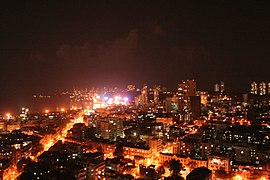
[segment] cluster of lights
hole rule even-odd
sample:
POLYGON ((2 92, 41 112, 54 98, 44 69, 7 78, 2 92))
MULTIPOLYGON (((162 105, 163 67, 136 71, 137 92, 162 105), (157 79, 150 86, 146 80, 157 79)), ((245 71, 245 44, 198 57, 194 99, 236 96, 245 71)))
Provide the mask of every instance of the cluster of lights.
MULTIPOLYGON (((51 112, 49 109, 45 109, 44 113, 47 114, 51 112)), ((61 108, 60 111, 61 112, 65 112, 67 110, 65 108, 61 108)), ((76 107, 76 109, 77 109, 77 108, 76 107)))
POLYGON ((98 95, 97 95, 93 97, 93 109, 102 108, 103 108, 113 105, 127 105, 129 101, 130 100, 126 97, 118 96, 110 97, 106 96, 102 97, 98 95))
POLYGON ((5 118, 8 120, 12 118, 12 115, 10 113, 6 113, 5 118))

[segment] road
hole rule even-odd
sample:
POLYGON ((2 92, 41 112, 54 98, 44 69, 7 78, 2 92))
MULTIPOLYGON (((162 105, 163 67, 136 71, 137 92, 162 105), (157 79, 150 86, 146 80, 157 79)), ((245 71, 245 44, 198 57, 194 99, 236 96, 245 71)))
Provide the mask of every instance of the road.
MULTIPOLYGON (((83 123, 83 113, 79 113, 77 118, 68 122, 60 132, 56 134, 49 134, 44 136, 40 141, 40 143, 43 147, 41 151, 39 152, 34 156, 29 155, 32 161, 37 161, 38 156, 42 154, 44 151, 48 151, 52 146, 60 140, 64 142, 67 135, 68 130, 69 130, 72 128, 74 124, 79 123, 83 123)), ((19 172, 17 169, 17 165, 15 164, 14 164, 9 167, 9 168, 5 170, 3 176, 3 180, 14 180, 23 172, 19 172)))

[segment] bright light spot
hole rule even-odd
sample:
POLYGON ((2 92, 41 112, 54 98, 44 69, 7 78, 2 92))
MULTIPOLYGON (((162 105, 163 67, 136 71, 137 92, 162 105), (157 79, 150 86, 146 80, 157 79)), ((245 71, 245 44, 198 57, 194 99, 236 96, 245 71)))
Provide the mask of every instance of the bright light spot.
POLYGON ((238 175, 237 175, 232 179, 237 180, 243 180, 242 176, 238 175))
POLYGON ((6 118, 9 119, 11 118, 11 114, 10 113, 6 113, 6 118))

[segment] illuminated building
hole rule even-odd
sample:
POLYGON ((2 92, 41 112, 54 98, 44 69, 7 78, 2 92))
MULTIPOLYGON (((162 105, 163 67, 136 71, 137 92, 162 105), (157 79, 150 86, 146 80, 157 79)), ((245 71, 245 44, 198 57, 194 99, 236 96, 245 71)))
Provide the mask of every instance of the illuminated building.
POLYGON ((177 97, 178 95, 178 108, 180 112, 184 112, 184 120, 188 121, 189 119, 190 121, 190 100, 190 96, 196 96, 196 84, 195 80, 185 80, 187 81, 182 81, 182 83, 180 84, 178 84, 177 97))
POLYGON ((101 119, 97 119, 97 126, 96 124, 97 130, 97 137, 101 137, 105 139, 114 140, 116 140, 117 137, 123 137, 124 134, 123 129, 123 120, 119 118, 99 118, 101 119))
POLYGON ((160 153, 159 159, 159 163, 162 164, 167 161, 168 162, 169 162, 174 159, 180 161, 184 167, 188 167, 191 164, 195 165, 194 166, 194 168, 201 167, 207 167, 207 160, 194 159, 189 157, 184 157, 173 154, 160 153))
POLYGON ((218 83, 215 83, 214 86, 214 92, 217 93, 220 91, 220 87, 218 83))
POLYGON ((142 90, 141 91, 141 97, 142 105, 147 105, 148 103, 148 89, 147 85, 144 85, 142 90))
POLYGON ((81 108, 86 108, 88 107, 89 109, 93 109, 93 100, 90 96, 90 94, 87 89, 83 90, 78 90, 74 88, 72 93, 70 95, 70 105, 73 109, 74 107, 81 108))
POLYGON ((154 104, 157 105, 159 104, 159 94, 161 90, 160 86, 154 86, 153 90, 154 96, 154 104))
POLYGON ((149 89, 148 92, 148 105, 152 107, 154 107, 154 93, 153 89, 149 89))
POLYGON ((270 94, 270 82, 267 84, 268 88, 268 94, 270 94))
POLYGON ((171 117, 157 117, 156 120, 157 123, 163 123, 165 125, 172 125, 173 123, 173 118, 171 117))
POLYGON ((259 85, 259 95, 266 95, 266 83, 265 82, 261 82, 259 85))
POLYGON ((254 155, 255 157, 257 153, 252 151, 256 149, 254 149, 249 146, 243 146, 237 145, 233 145, 232 147, 234 151, 234 156, 235 156, 234 160, 238 162, 251 162, 253 158, 254 159, 255 159, 254 155), (256 153, 254 154, 252 153, 256 153))
POLYGON ((86 147, 86 151, 87 151, 87 147, 91 147, 90 150, 94 149, 101 148, 102 153, 104 153, 104 156, 108 155, 112 155, 116 148, 116 143, 104 141, 103 143, 103 141, 99 142, 91 141, 92 140, 88 140, 83 143, 84 148, 85 147, 86 147))
POLYGON ((136 90, 135 85, 127 85, 127 91, 135 91, 136 90))
POLYGON ((7 120, 1 119, 0 120, 0 134, 7 133, 7 120))
POLYGON ((258 94, 258 85, 255 81, 251 83, 251 89, 250 93, 253 94, 258 94))
POLYGON ((224 82, 221 82, 220 85, 220 92, 222 95, 225 91, 225 86, 224 82))
POLYGON ((102 179, 102 176, 104 176, 105 167, 105 163, 103 153, 95 152, 97 153, 87 153, 91 156, 87 157, 89 156, 84 157, 88 160, 85 161, 86 164, 85 164, 87 171, 87 178, 85 179, 91 179, 95 180, 102 179))
POLYGON ((146 148, 140 147, 135 147, 127 146, 123 146, 124 155, 127 156, 132 157, 130 158, 134 158, 134 156, 140 156, 146 159, 149 158, 153 157, 152 156, 152 152, 150 148, 148 147, 149 148, 145 147, 146 148))
POLYGON ((147 85, 144 84, 143 88, 141 90, 140 96, 139 94, 136 98, 135 96, 135 104, 136 106, 140 106, 147 107, 148 105, 148 89, 147 85))
POLYGON ((230 172, 230 158, 218 156, 209 156, 208 159, 208 168, 213 171, 219 170, 223 170, 228 173, 230 172))
POLYGON ((14 154, 13 155, 14 150, 10 148, 6 147, 0 147, 0 159, 5 159, 9 160, 13 158, 14 154))
POLYGON ((14 130, 19 130, 21 127, 21 122, 19 121, 11 121, 13 122, 9 122, 7 126, 7 131, 12 132, 14 130))
POLYGON ((178 142, 173 142, 172 148, 173 154, 179 154, 180 150, 180 141, 176 141, 178 142))
POLYGON ((20 119, 22 124, 26 123, 27 119, 28 121, 29 112, 29 108, 22 108, 22 111, 20 115, 20 119))
POLYGON ((208 92, 202 91, 197 91, 197 95, 200 96, 201 100, 201 104, 206 105, 207 105, 208 101, 208 96, 209 96, 208 92))
POLYGON ((156 154, 162 151, 162 140, 159 138, 154 138, 153 136, 149 138, 149 146, 152 151, 152 153, 156 154))
POLYGON ((119 158, 111 158, 113 159, 107 158, 105 161, 105 172, 107 176, 111 176, 117 174, 115 173, 119 174, 123 172, 126 165, 126 163, 121 161, 121 159, 119 158))
POLYGON ((177 104, 177 98, 175 95, 174 97, 170 98, 172 97, 166 97, 166 99, 163 99, 163 105, 162 103, 163 112, 166 113, 176 113, 178 109, 177 104))

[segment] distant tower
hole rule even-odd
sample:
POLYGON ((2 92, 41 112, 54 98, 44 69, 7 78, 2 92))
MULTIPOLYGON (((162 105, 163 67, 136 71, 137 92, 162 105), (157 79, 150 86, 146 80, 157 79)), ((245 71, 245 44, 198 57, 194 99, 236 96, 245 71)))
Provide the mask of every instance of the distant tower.
POLYGON ((5 120, 1 118, 0 121, 0 134, 4 134, 8 132, 7 129, 7 120, 5 120))
POLYGON ((29 108, 22 108, 22 111, 20 115, 21 124, 25 124, 28 120, 29 112, 29 108))
POLYGON ((258 85, 255 81, 251 83, 251 89, 250 93, 253 94, 258 94, 258 85))
POLYGON ((144 84, 143 89, 141 91, 142 104, 145 105, 149 104, 148 103, 148 88, 146 84, 144 84))
POLYGON ((135 91, 136 88, 135 85, 127 85, 127 91, 135 91))
POLYGON ((266 83, 265 82, 261 82, 259 85, 259 95, 266 95, 266 83))
POLYGON ((270 81, 268 84, 268 94, 270 94, 270 81))
POLYGON ((220 85, 220 92, 222 95, 225 91, 225 86, 224 82, 221 82, 220 85))
POLYGON ((220 84, 216 83, 214 85, 214 92, 216 92, 216 93, 220 91, 219 85, 220 84))
POLYGON ((190 112, 190 102, 189 97, 192 96, 196 96, 196 84, 195 80, 185 80, 187 81, 182 81, 182 83, 180 84, 178 84, 177 97, 178 95, 178 109, 181 111, 185 111, 190 112))
POLYGON ((160 86, 154 86, 153 90, 154 96, 154 101, 155 105, 158 105, 159 103, 159 94, 161 90, 160 86))
POLYGON ((251 94, 258 94, 258 86, 256 82, 255 81, 251 83, 251 94))

